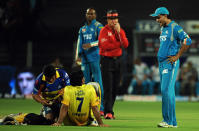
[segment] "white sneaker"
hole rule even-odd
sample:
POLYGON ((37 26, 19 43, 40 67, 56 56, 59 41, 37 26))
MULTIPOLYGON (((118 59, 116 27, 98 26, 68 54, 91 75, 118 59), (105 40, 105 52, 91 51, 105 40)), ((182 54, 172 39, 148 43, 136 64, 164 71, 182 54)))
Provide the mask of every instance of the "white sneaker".
POLYGON ((168 128, 172 126, 173 125, 169 125, 165 122, 161 122, 156 126, 163 128, 168 128))
POLYGON ((161 128, 178 128, 178 126, 169 125, 165 122, 160 122, 157 126, 161 128))
POLYGON ((95 120, 93 120, 90 125, 93 126, 98 126, 98 122, 95 120))

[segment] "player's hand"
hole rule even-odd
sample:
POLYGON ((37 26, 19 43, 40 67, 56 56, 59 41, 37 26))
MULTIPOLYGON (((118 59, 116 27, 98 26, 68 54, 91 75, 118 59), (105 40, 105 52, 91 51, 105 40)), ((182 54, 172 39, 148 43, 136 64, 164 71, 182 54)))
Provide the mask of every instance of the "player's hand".
POLYGON ((81 58, 77 58, 76 63, 77 65, 81 65, 82 61, 81 58))
POLYGON ((52 126, 61 126, 61 124, 59 123, 56 123, 52 124, 52 126))
POLYGON ((105 124, 100 124, 99 127, 111 127, 109 125, 105 124))
POLYGON ((170 58, 166 59, 169 61, 167 62, 172 64, 179 58, 176 56, 167 56, 170 58))
POLYGON ((119 34, 120 30, 120 24, 118 23, 116 23, 114 28, 119 34))
POLYGON ((83 43, 82 48, 86 50, 87 49, 88 49, 92 47, 90 43, 86 43, 88 44, 84 44, 83 43))
POLYGON ((53 104, 49 102, 50 101, 44 100, 41 102, 42 105, 47 106, 51 106, 53 104))

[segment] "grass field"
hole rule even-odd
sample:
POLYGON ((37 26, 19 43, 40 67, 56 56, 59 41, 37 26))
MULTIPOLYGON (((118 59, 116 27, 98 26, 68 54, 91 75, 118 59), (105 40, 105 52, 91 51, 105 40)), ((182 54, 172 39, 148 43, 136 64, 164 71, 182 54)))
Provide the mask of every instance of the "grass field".
MULTIPOLYGON (((167 128, 161 129, 156 127, 157 123, 158 123, 162 120, 161 113, 161 102, 131 102, 117 101, 114 108, 115 112, 116 120, 104 120, 104 123, 108 124, 112 127, 85 127, 63 126, 59 127, 47 126, 0 126, 0 131, 46 131, 44 130, 53 131, 80 131, 78 130, 85 131, 139 131, 154 131, 165 130, 163 131, 169 130, 190 131, 199 130, 199 102, 176 102, 176 111, 178 124, 179 128, 167 128)), ((32 100, 14 99, 0 99, 0 118, 7 114, 23 112, 31 113, 39 113, 41 105, 32 100)))

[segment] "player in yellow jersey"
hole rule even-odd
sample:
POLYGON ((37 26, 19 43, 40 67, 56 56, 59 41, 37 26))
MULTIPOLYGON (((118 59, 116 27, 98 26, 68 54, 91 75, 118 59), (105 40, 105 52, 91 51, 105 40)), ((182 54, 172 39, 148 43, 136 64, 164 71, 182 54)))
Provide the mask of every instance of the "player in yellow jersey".
POLYGON ((90 118, 91 118, 91 112, 93 112, 93 114, 99 126, 103 126, 107 127, 109 125, 104 124, 100 116, 100 114, 98 108, 99 108, 98 105, 100 105, 100 100, 94 87, 92 84, 84 84, 84 80, 83 73, 79 67, 75 67, 70 75, 69 75, 71 86, 67 86, 65 87, 63 99, 62 104, 60 111, 59 117, 57 122, 52 125, 57 126, 63 125, 61 124, 64 123, 64 125, 71 125, 76 126, 74 125, 81 126, 90 125, 92 121, 90 118))

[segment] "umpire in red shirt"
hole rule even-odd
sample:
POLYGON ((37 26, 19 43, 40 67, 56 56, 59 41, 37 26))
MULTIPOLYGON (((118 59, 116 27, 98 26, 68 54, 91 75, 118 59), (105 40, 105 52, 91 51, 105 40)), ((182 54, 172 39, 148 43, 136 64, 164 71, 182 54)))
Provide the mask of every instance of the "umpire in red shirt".
POLYGON ((124 30, 121 28, 118 20, 119 16, 117 11, 115 10, 109 10, 107 13, 106 17, 107 21, 107 25, 101 29, 99 37, 99 45, 98 43, 99 48, 99 52, 101 56, 101 65, 102 77, 104 89, 104 107, 105 119, 115 119, 113 109, 114 103, 116 98, 117 90, 119 87, 120 78, 121 78, 120 72, 120 68, 121 64, 120 58, 122 54, 122 48, 127 48, 129 44, 128 40, 126 37, 124 30))

